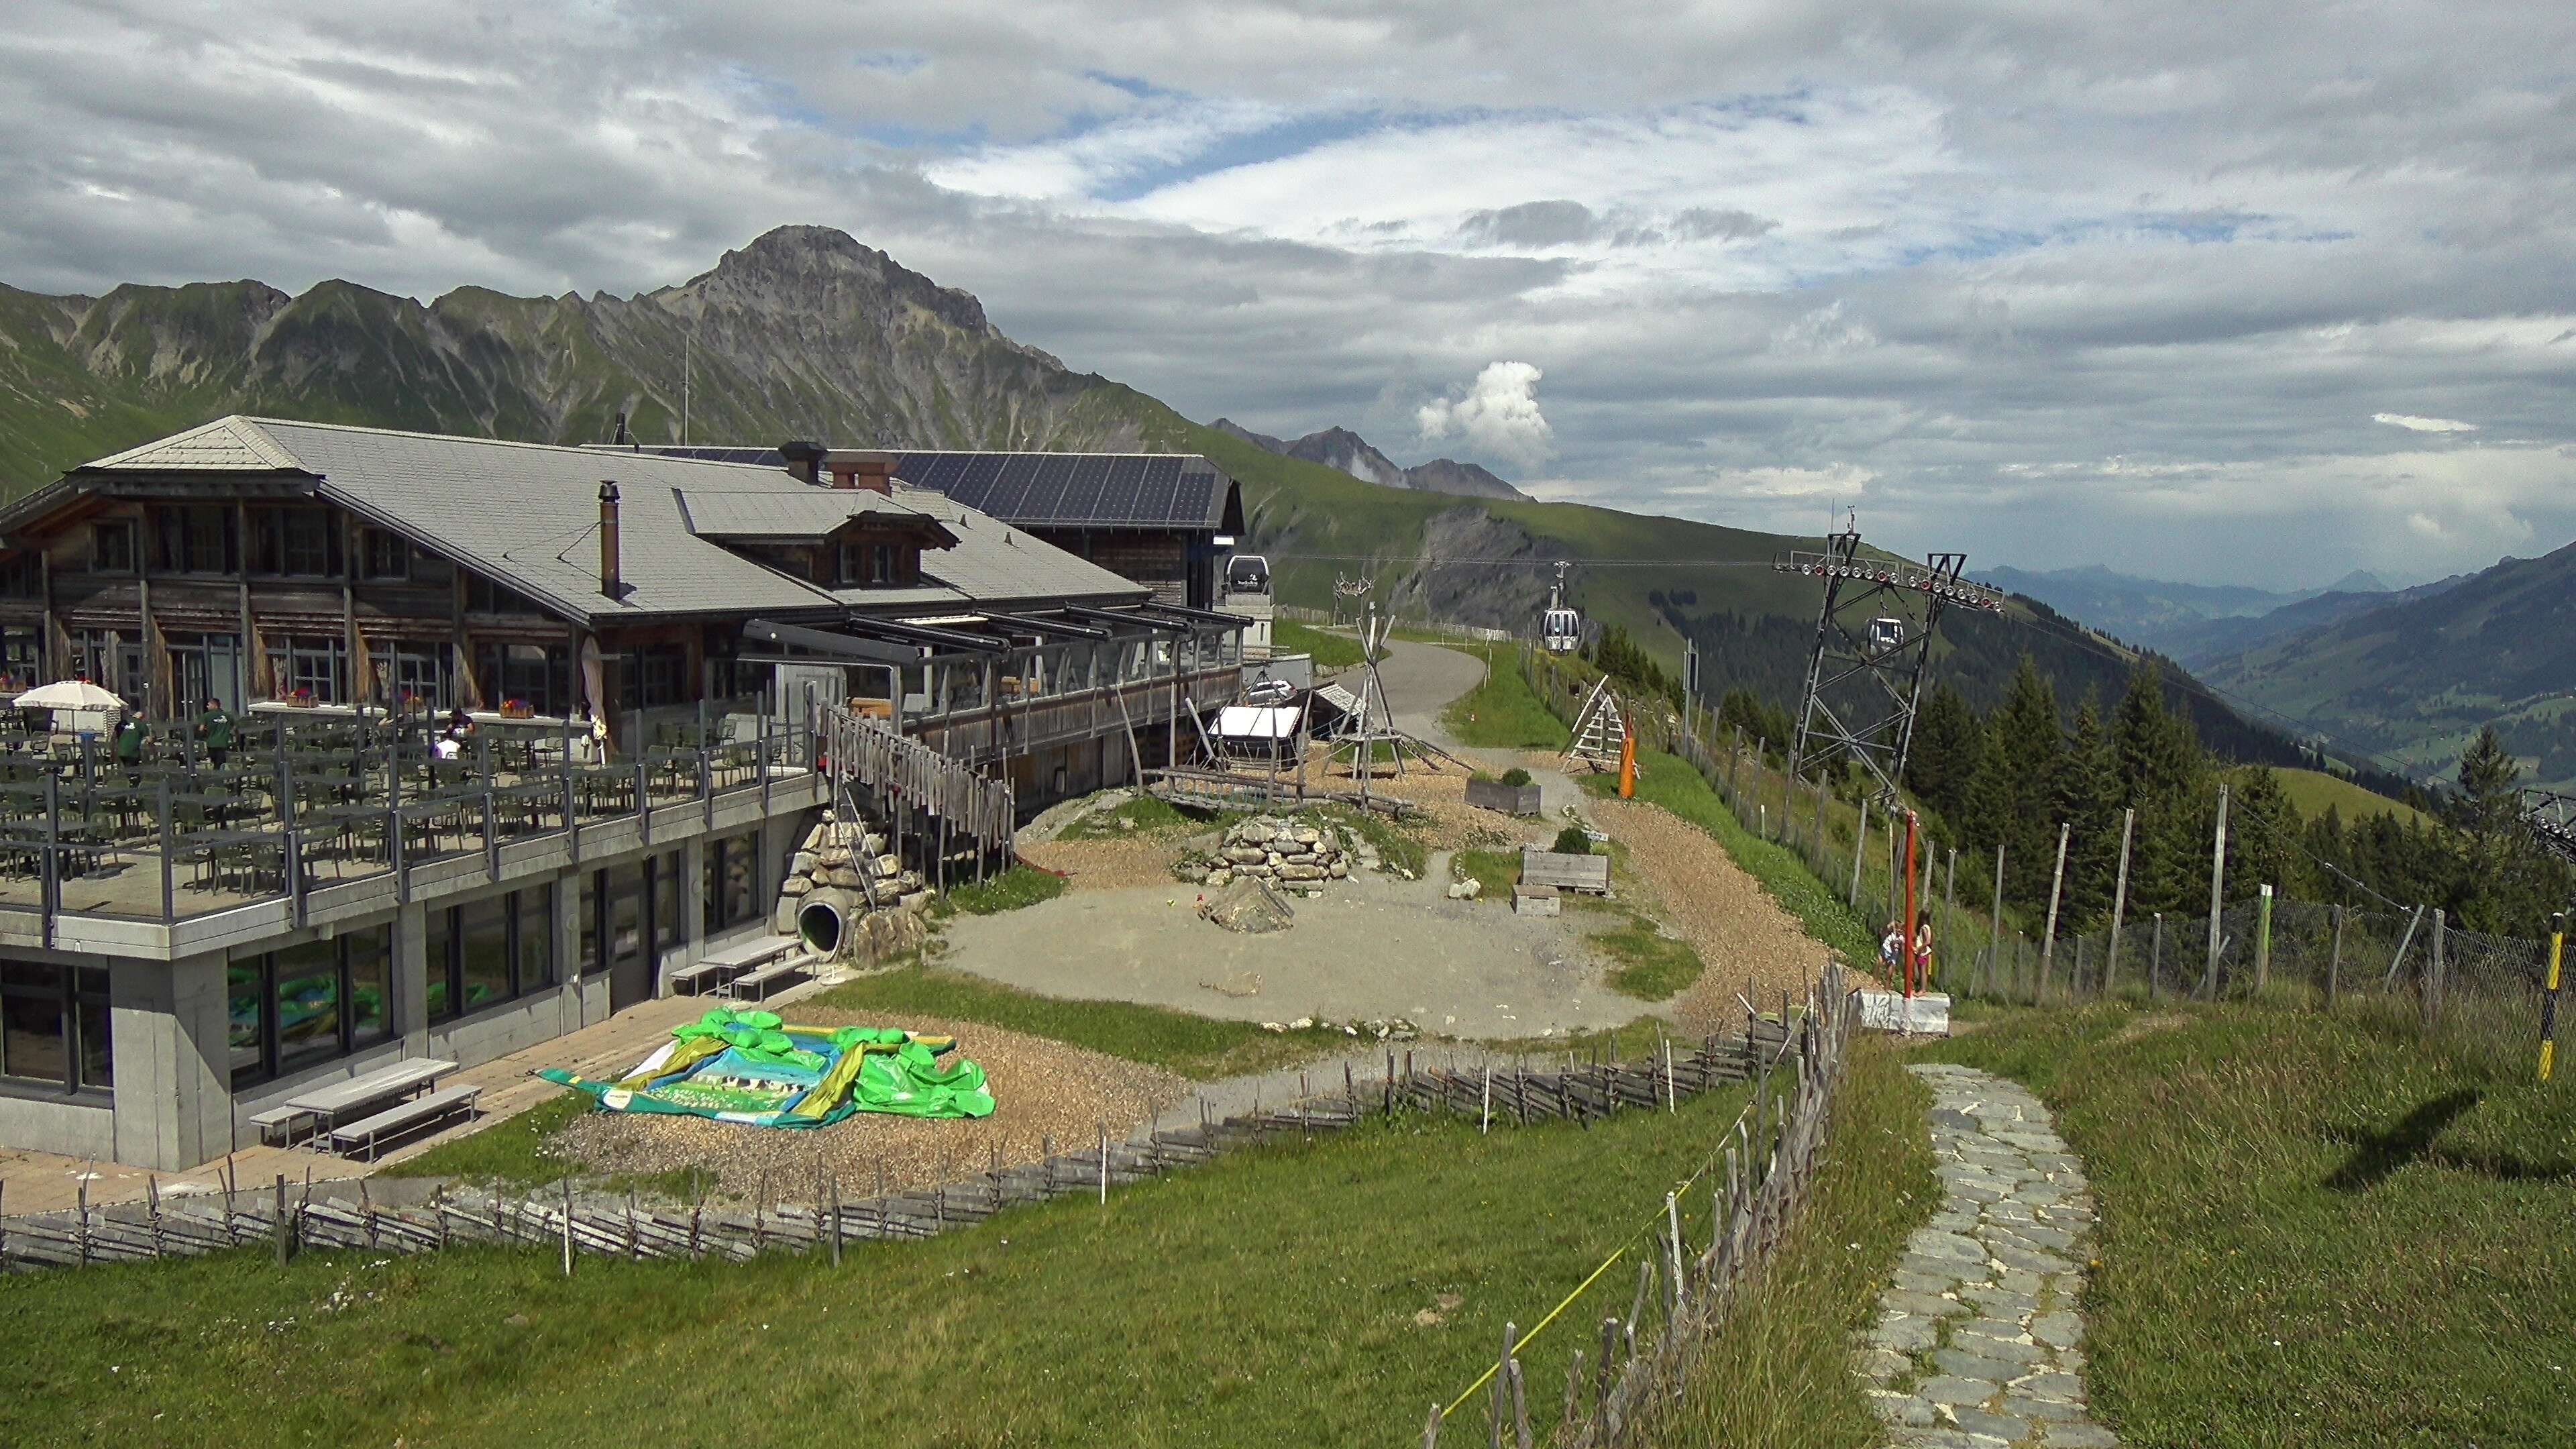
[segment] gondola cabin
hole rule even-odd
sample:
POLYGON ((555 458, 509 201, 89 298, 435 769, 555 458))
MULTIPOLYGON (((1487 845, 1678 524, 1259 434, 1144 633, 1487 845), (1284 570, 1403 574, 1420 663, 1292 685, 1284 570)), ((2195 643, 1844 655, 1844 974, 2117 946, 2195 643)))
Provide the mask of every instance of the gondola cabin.
POLYGON ((1872 654, 1884 654, 1901 648, 1907 639, 1904 620, 1884 616, 1873 620, 1868 627, 1868 642, 1872 654))
POLYGON ((1544 611, 1542 622, 1542 643, 1547 652, 1562 653, 1574 652, 1580 646, 1582 635, 1582 620, 1579 611, 1565 607, 1552 607, 1544 611))

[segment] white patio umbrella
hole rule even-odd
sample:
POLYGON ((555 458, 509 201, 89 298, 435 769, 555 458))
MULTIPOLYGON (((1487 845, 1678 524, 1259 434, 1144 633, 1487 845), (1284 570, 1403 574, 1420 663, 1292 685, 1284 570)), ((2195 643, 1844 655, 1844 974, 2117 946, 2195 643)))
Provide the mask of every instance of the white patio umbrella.
POLYGON ((125 702, 114 693, 90 681, 74 679, 57 681, 20 693, 13 702, 19 707, 109 711, 123 711, 125 702))

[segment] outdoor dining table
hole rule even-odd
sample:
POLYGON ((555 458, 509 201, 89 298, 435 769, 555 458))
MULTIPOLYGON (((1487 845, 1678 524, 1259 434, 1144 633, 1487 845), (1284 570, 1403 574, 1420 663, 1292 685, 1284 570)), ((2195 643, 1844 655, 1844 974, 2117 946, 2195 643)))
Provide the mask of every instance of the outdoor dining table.
POLYGON ((194 806, 204 812, 206 818, 220 827, 236 818, 257 812, 261 807, 260 802, 247 798, 240 791, 204 790, 183 790, 172 793, 173 804, 194 806))
POLYGON ((316 1116, 326 1131, 341 1118, 364 1114, 365 1109, 434 1087, 438 1077, 458 1070, 456 1061, 414 1057, 354 1078, 336 1081, 306 1089, 285 1100, 284 1106, 316 1116))

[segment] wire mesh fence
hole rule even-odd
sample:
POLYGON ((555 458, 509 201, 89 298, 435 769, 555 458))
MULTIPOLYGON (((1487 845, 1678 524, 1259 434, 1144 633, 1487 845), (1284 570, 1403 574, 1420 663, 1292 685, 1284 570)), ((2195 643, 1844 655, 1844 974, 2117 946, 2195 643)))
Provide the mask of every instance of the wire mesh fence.
MULTIPOLYGON (((1716 730, 1706 715, 1648 700, 1628 712, 1640 745, 1688 760, 1747 830, 1794 853, 1813 876, 1849 906, 1872 941, 1909 914, 1931 924, 1934 946, 1923 983, 1961 999, 2043 1004, 2096 1000, 2262 1000, 2377 1013, 2512 1072, 2531 1068, 2541 1039, 2550 940, 2462 931, 2437 908, 2368 908, 2286 899, 2264 891, 2210 913, 2121 912, 2117 931, 2106 920, 2033 933, 1982 907, 1995 898, 1995 861, 1919 839, 1908 869, 1901 819, 1867 801, 1843 801, 1821 782, 1797 779, 1786 770, 1781 743, 1716 730)), ((1592 679, 1586 672, 1533 651, 1524 664, 1534 691, 1560 718, 1571 719, 1592 679)))

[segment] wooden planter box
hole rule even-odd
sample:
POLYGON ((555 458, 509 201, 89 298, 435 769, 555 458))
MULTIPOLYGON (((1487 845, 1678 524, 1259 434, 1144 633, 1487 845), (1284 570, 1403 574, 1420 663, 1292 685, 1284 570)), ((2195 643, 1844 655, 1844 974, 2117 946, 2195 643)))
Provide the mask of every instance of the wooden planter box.
POLYGON ((1541 793, 1539 785, 1510 786, 1494 780, 1482 780, 1471 777, 1466 783, 1465 798, 1468 804, 1517 816, 1538 815, 1541 810, 1541 793))
POLYGON ((1522 855, 1522 885, 1543 886, 1601 894, 1609 893, 1611 860, 1609 856, 1564 854, 1525 846, 1522 855))

